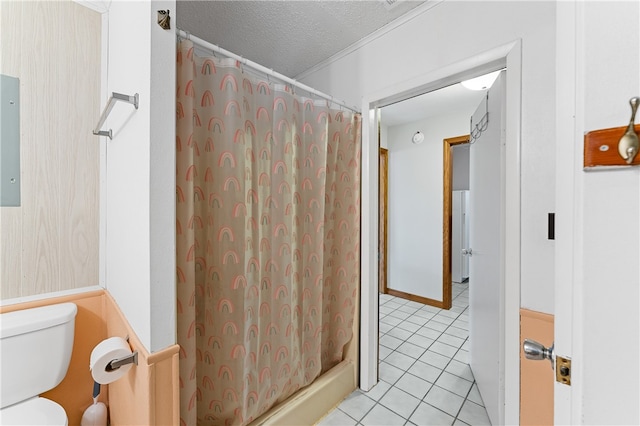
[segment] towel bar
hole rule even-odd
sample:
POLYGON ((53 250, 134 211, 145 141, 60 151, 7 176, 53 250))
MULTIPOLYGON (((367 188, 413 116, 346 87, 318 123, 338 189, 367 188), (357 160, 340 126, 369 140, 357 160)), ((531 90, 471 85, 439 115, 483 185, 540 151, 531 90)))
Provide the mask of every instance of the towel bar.
POLYGON ((122 101, 133 104, 136 110, 138 108, 139 94, 137 93, 133 96, 112 92, 112 96, 110 97, 107 105, 102 114, 96 127, 93 131, 93 135, 108 136, 111 140, 113 135, 112 129, 106 130, 100 130, 105 121, 112 109, 116 101, 122 101))

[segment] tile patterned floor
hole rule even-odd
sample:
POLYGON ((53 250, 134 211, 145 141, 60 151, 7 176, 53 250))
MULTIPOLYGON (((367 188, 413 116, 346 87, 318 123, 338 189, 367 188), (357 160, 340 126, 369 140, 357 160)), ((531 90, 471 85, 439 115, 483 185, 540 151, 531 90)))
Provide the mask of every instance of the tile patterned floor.
POLYGON ((338 425, 342 426, 449 425, 491 425, 468 363, 468 284, 454 284, 452 289, 453 305, 451 310, 444 310, 384 294, 380 296, 380 382, 368 392, 356 390, 319 422, 319 426, 338 425))

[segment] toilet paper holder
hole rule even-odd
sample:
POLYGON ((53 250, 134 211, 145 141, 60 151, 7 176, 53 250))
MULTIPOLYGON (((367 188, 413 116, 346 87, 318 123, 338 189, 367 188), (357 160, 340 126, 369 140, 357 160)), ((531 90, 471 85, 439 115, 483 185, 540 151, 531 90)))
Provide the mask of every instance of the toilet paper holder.
MULTIPOLYGON (((138 365, 138 351, 135 351, 129 355, 119 358, 117 358, 109 362, 105 367, 105 371, 110 372, 114 371, 125 365, 134 363, 132 364, 138 365)), ((129 337, 128 334, 125 338, 126 341, 129 342, 129 337)))
POLYGON ((116 370, 125 365, 133 363, 133 364, 138 365, 138 352, 135 350, 132 354, 124 357, 115 359, 108 363, 105 368, 105 371, 110 372, 116 370))

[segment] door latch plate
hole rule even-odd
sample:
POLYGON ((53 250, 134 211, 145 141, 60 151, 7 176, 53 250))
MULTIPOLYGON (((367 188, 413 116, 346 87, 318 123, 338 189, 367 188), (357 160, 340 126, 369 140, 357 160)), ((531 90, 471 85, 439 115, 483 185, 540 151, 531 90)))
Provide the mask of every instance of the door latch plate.
POLYGON ((571 386, 571 359, 566 358, 556 355, 556 381, 571 386))

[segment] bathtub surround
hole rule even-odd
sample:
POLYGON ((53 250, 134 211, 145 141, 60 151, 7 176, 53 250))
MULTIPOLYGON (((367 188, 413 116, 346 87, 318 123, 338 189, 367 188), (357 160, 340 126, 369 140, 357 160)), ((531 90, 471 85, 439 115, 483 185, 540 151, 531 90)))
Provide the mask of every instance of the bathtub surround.
POLYGON ((139 353, 138 365, 132 368, 125 377, 109 385, 103 386, 98 400, 108 405, 112 425, 126 425, 177 424, 179 411, 178 398, 178 346, 174 345, 165 350, 151 354, 146 350, 109 293, 103 290, 93 290, 73 294, 7 305, 0 307, 1 313, 66 302, 75 303, 78 307, 72 356, 69 368, 63 381, 55 388, 41 395, 58 403, 66 410, 70 425, 79 425, 84 410, 93 403, 91 392, 94 383, 89 370, 89 361, 91 352, 96 345, 105 338, 113 336, 129 336, 129 344, 139 353))

